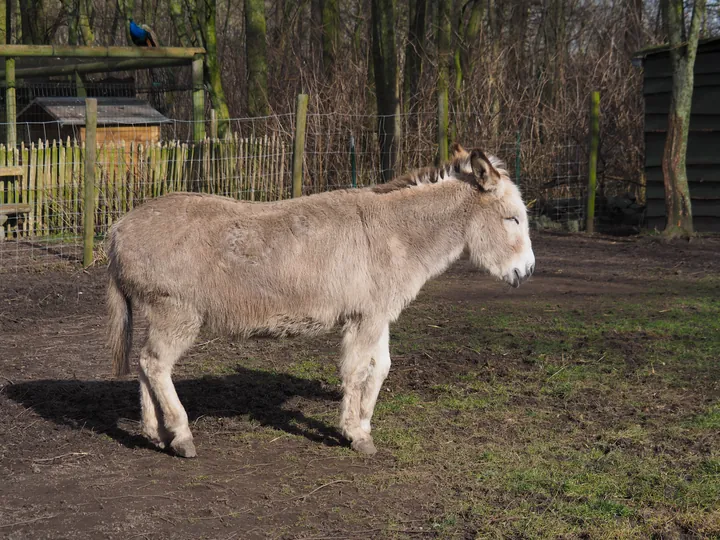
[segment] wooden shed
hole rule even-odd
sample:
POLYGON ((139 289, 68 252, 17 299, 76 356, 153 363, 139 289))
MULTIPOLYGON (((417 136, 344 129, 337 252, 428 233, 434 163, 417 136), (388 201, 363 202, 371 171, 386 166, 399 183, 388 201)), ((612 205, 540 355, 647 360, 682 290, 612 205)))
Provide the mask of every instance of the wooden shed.
MULTIPOLYGON (((694 86, 687 153, 687 170, 695 231, 720 231, 720 39, 704 40, 699 44, 694 71, 694 86)), ((644 136, 645 142, 645 162, 644 166, 647 182, 647 198, 646 223, 649 228, 663 229, 665 225, 665 210, 662 162, 667 126, 667 115, 670 102, 672 83, 671 64, 667 46, 640 51, 635 57, 641 59, 644 70, 643 92, 645 103, 644 136)))
MULTIPOLYGON (((40 97, 35 99, 18 114, 17 121, 18 140, 28 142, 35 141, 76 139, 80 141, 85 141, 85 99, 73 97, 40 97)), ((110 97, 99 97, 97 116, 97 143, 124 141, 128 142, 155 143, 161 139, 160 125, 171 121, 144 101, 136 98, 110 97)))

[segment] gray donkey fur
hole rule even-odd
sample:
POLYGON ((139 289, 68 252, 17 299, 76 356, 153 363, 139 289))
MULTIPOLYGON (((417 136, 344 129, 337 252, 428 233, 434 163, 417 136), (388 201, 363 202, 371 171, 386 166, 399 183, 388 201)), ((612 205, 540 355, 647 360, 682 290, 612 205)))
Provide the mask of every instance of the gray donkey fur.
POLYGON ((106 244, 109 257, 109 337, 116 375, 128 374, 133 309, 142 309, 149 324, 147 339, 140 354, 140 381, 143 431, 154 443, 187 458, 197 455, 185 412, 170 378, 173 365, 195 340, 203 326, 217 332, 243 336, 317 334, 341 325, 344 333, 339 364, 343 391, 340 428, 355 450, 371 455, 375 452, 370 422, 380 388, 390 369, 389 325, 416 296, 427 280, 442 273, 467 249, 473 263, 515 287, 532 274, 535 261, 530 241, 526 211, 519 192, 498 160, 455 146, 453 160, 442 167, 423 169, 373 189, 342 190, 273 203, 249 203, 212 195, 177 193, 154 199, 128 213, 112 227, 106 244))

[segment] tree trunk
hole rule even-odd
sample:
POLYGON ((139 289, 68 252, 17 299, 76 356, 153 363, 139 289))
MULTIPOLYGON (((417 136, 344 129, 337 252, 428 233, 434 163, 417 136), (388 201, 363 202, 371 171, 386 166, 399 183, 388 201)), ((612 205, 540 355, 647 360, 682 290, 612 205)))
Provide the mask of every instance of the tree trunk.
POLYGON ((49 43, 45 34, 43 26, 45 18, 44 0, 20 0, 20 11, 22 23, 22 44, 35 44, 37 45, 49 43))
POLYGON ((450 17, 452 0, 439 0, 437 7, 437 36, 438 64, 437 93, 438 99, 438 149, 437 164, 442 163, 448 159, 448 137, 449 129, 448 109, 449 103, 449 71, 451 59, 451 24, 450 17))
POLYGON ((84 43, 86 46, 90 46, 94 45, 95 40, 93 31, 91 25, 91 20, 93 9, 92 0, 79 0, 79 12, 78 27, 84 43))
POLYGON ((381 173, 383 181, 390 181, 394 176, 395 162, 401 134, 400 125, 398 119, 399 109, 398 80, 397 59, 395 41, 396 7, 395 0, 371 0, 373 61, 375 85, 378 115, 381 162, 381 173))
POLYGON ((456 44, 454 56, 455 70, 456 75, 455 80, 455 89, 457 92, 461 91, 464 79, 471 76, 474 67, 477 50, 477 42, 483 20, 484 14, 485 2, 481 0, 468 0, 463 6, 459 13, 456 34, 458 37, 456 44))
POLYGON ((246 68, 248 85, 247 95, 248 115, 253 116, 265 116, 269 114, 267 83, 266 27, 264 0, 245 0, 245 14, 246 36, 245 40, 246 68))
POLYGON ((643 46, 643 0, 626 0, 625 13, 624 17, 626 25, 624 38, 625 44, 625 52, 629 58, 643 46))
POLYGON ((409 8, 409 18, 408 41, 406 45, 403 90, 403 107, 405 112, 412 111, 417 103, 419 84, 423 68, 423 55, 424 47, 427 4, 427 0, 411 1, 409 8))
MULTIPOLYGON (((221 138, 225 137, 229 128, 229 111, 225 94, 222 84, 221 69, 217 48, 216 15, 217 6, 215 0, 206 1, 205 12, 205 46, 206 52, 204 66, 204 77, 208 87, 213 108, 215 111, 218 124, 218 136, 221 138)), ((264 43, 264 33, 263 35, 263 45, 264 43)))
MULTIPOLYGON (((133 44, 130 33, 130 29, 129 27, 130 21, 133 17, 133 14, 135 6, 135 0, 118 0, 118 9, 122 17, 124 26, 124 32, 126 36, 127 43, 131 45, 133 44)), ((173 0, 170 0, 171 10, 172 8, 173 0)))
POLYGON ((520 84, 528 71, 532 72, 532 66, 525 63, 525 47, 528 30, 530 1, 526 0, 520 0, 512 6, 512 11, 510 27, 512 34, 510 41, 512 44, 512 51, 508 58, 510 65, 508 71, 514 78, 514 84, 520 84))
POLYGON ((543 17, 543 21, 545 44, 545 71, 546 75, 545 96, 545 105, 554 110, 558 101, 558 94, 564 83, 564 64, 566 53, 566 39, 565 0, 547 0, 543 17))
POLYGON ((500 92, 496 89, 499 87, 502 74, 500 55, 501 33, 501 28, 500 7, 495 0, 488 0, 488 34, 490 42, 491 60, 488 86, 490 94, 489 96, 490 104, 490 138, 495 144, 499 142, 500 130, 500 92))
POLYGON ((665 192, 666 212, 667 219, 664 234, 668 237, 693 235, 693 226, 691 202, 687 177, 686 163, 687 147, 694 79, 694 66, 700 31, 701 22, 704 18, 706 5, 705 0, 695 0, 689 34, 686 39, 683 0, 661 0, 661 7, 664 25, 669 39, 669 50, 673 75, 672 94, 668 117, 667 133, 662 162, 665 192))
POLYGON ((193 46, 187 30, 186 23, 183 13, 183 7, 181 4, 181 0, 169 0, 170 15, 177 35, 180 42, 183 47, 188 47, 193 46))
POLYGON ((339 44, 339 26, 340 22, 339 17, 338 0, 322 0, 322 49, 323 67, 326 74, 331 75, 334 73, 335 62, 339 44))

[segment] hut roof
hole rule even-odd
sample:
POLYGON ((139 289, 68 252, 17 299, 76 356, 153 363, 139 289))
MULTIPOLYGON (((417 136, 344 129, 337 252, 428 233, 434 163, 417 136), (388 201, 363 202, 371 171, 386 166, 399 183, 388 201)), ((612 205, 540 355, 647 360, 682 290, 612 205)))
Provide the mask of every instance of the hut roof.
MULTIPOLYGON (((171 122, 170 120, 155 109, 148 102, 135 98, 109 97, 98 97, 97 122, 98 126, 109 125, 153 125, 171 122)), ((38 97, 19 113, 18 120, 25 116, 37 117, 38 109, 44 112, 61 125, 85 125, 85 98, 69 97, 38 97)))

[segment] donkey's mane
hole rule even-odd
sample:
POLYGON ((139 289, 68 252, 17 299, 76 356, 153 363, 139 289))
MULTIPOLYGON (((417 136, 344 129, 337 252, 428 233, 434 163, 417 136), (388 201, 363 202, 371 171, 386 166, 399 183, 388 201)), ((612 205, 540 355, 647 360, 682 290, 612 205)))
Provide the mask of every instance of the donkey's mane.
MULTIPOLYGON (((461 156, 439 167, 426 167, 414 170, 395 178, 387 183, 374 185, 371 189, 372 192, 382 194, 388 193, 416 186, 436 183, 452 179, 456 179, 462 181, 467 181, 468 173, 463 172, 463 165, 467 165, 468 156, 461 156)), ((494 169, 502 176, 508 177, 509 175, 504 162, 495 156, 489 155, 488 160, 494 169)))

